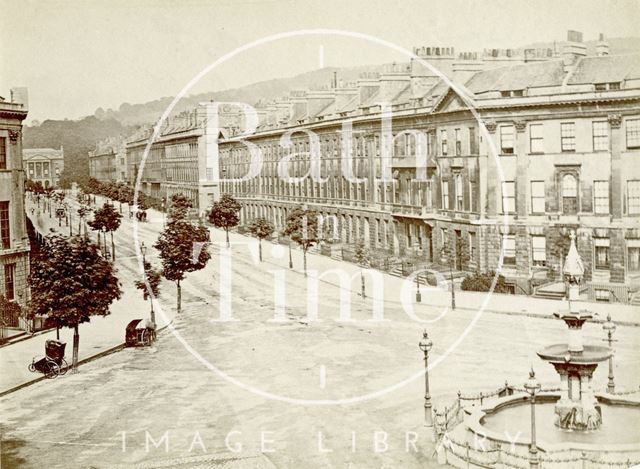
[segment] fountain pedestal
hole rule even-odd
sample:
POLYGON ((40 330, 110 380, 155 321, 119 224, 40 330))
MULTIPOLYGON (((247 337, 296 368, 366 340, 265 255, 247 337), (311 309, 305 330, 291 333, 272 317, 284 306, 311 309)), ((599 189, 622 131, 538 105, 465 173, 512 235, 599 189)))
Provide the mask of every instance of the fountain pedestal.
POLYGON ((582 335, 582 325, 593 316, 590 312, 578 309, 579 293, 579 283, 585 270, 575 247, 575 236, 572 232, 570 249, 565 264, 564 273, 567 279, 569 306, 568 311, 558 312, 553 315, 564 320, 568 328, 568 342, 564 344, 556 344, 546 347, 538 352, 539 356, 553 365, 561 379, 561 396, 555 405, 556 424, 559 428, 582 431, 598 429, 602 422, 601 408, 592 390, 592 376, 599 363, 606 360, 613 354, 609 347, 583 344, 582 335))

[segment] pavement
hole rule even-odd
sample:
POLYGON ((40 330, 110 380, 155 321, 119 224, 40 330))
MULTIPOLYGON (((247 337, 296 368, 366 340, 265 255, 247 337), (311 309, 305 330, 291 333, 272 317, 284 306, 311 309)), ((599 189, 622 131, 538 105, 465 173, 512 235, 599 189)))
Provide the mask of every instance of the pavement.
MULTIPOLYGON (((141 291, 135 288, 134 281, 137 276, 137 259, 130 248, 117 246, 116 264, 115 264, 123 293, 120 299, 111 304, 109 315, 104 317, 93 317, 89 323, 81 324, 79 328, 80 339, 79 344, 79 361, 84 361, 108 351, 123 344, 126 326, 132 319, 149 317, 150 303, 144 300, 141 291)), ((27 369, 33 358, 38 359, 44 357, 44 346, 46 339, 57 339, 55 329, 42 333, 38 333, 26 339, 21 336, 20 340, 0 348, 0 363, 2 369, 0 375, 0 395, 22 388, 26 384, 37 381, 43 376, 39 373, 32 373, 27 369)), ((37 231, 43 234, 56 232, 68 235, 68 227, 58 227, 57 219, 49 217, 47 212, 37 210, 37 206, 27 199, 27 213, 31 214, 30 210, 33 206, 36 210, 31 217, 37 231)), ((67 343, 66 354, 67 363, 71 361, 73 329, 63 328, 60 332, 60 340, 67 343)), ((158 329, 166 327, 172 320, 175 310, 164 307, 164 315, 157 315, 156 321, 158 329)), ((75 199, 71 196, 69 201, 75 206, 75 199)), ((77 230, 77 218, 73 231, 77 230)))

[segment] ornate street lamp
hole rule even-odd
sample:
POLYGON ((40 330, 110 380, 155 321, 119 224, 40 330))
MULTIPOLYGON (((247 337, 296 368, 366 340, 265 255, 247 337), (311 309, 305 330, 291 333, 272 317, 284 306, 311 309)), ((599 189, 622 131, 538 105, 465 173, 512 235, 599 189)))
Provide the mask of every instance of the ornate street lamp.
POLYGON ((531 408, 531 434, 530 457, 530 468, 539 468, 538 451, 536 441, 535 414, 535 402, 536 394, 541 390, 541 385, 535 377, 535 372, 531 369, 528 380, 523 386, 530 396, 531 408))
POLYGON ((425 426, 429 427, 433 426, 432 410, 431 399, 429 389, 428 359, 428 355, 434 343, 429 339, 426 329, 423 333, 422 339, 419 343, 419 348, 423 351, 424 355, 425 373, 425 394, 424 396, 425 426))
MULTIPOLYGON (((612 348, 612 343, 616 341, 613 337, 616 327, 615 323, 611 319, 610 313, 607 316, 607 321, 603 323, 602 329, 607 333, 607 338, 605 339, 608 343, 609 348, 612 348)), ((613 365, 613 355, 610 355, 608 362, 609 367, 608 370, 608 378, 607 391, 612 394, 615 390, 614 380, 613 365)))

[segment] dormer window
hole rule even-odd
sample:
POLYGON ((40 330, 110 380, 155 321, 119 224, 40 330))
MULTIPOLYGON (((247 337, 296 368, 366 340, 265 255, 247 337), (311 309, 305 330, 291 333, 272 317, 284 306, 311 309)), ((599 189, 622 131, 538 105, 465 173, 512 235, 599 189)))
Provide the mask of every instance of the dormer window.
POLYGON ((523 97, 524 95, 524 90, 520 89, 521 90, 513 90, 501 91, 501 97, 523 97))
POLYGON ((608 83, 596 83, 594 86, 596 91, 618 90, 622 89, 621 88, 621 83, 619 82, 610 82, 608 83))

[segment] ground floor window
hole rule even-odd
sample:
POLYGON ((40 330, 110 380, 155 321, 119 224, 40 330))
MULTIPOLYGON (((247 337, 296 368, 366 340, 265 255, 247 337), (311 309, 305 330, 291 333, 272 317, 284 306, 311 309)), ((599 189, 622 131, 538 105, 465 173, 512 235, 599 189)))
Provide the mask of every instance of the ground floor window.
POLYGON ((502 240, 503 260, 503 264, 508 265, 516 265, 516 256, 515 235, 504 235, 502 240))
POLYGON ((609 290, 603 289, 596 289, 595 292, 595 297, 596 301, 605 302, 609 302, 610 300, 610 294, 609 290))
POLYGON ((469 237, 468 241, 469 245, 469 260, 473 262, 477 260, 476 236, 476 232, 469 232, 469 237))
POLYGON ((531 236, 532 257, 532 261, 534 266, 546 266, 546 240, 545 236, 531 236))
POLYGON ((630 271, 640 271, 640 245, 636 246, 631 246, 627 248, 628 259, 627 268, 630 271))
POLYGON ((594 258, 595 268, 604 270, 609 269, 609 239, 603 238, 595 238, 594 243, 594 258))
POLYGON ((15 264, 7 264, 4 266, 5 288, 5 298, 12 301, 15 297, 15 287, 14 283, 15 275, 15 264))

